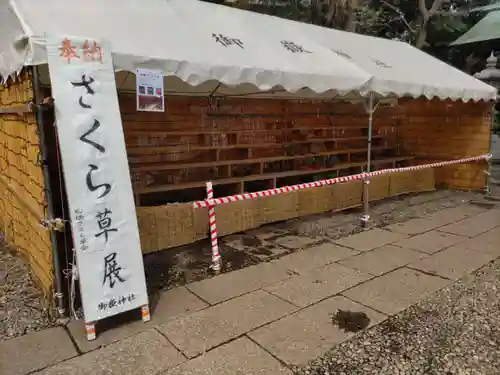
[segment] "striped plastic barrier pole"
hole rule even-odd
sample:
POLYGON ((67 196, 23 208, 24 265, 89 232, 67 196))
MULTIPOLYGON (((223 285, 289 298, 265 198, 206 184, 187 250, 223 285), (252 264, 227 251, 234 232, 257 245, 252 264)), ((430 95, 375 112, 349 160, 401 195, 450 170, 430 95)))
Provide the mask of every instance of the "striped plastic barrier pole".
MULTIPOLYGON (((218 246, 218 242, 216 222, 215 209, 215 205, 209 205, 209 221, 210 235, 212 254, 212 268, 215 273, 219 273, 221 270, 221 259, 218 246)), ((212 182, 207 182, 206 185, 207 195, 208 201, 213 200, 213 189, 212 182)))

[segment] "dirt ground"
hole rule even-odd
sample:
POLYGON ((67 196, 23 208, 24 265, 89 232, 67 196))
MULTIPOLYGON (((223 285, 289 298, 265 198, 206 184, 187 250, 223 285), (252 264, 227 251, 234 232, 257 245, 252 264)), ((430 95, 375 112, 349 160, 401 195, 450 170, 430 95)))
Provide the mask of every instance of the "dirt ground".
MULTIPOLYGON (((312 246, 327 240, 342 237, 362 230, 359 225, 359 208, 340 212, 315 215, 266 226, 241 234, 230 236, 220 239, 220 250, 223 260, 223 272, 239 269, 250 265, 272 260, 297 250, 296 246, 280 242, 280 238, 292 235, 300 236, 306 244, 302 247, 312 246)), ((43 301, 43 295, 31 278, 29 268, 19 256, 0 246, 0 341, 16 337, 32 331, 40 330, 56 324, 49 316, 43 301)), ((207 240, 198 243, 166 251, 146 255, 144 259, 148 289, 153 298, 159 291, 210 277, 211 250, 207 240)), ((446 190, 388 199, 371 205, 371 214, 374 226, 383 226, 421 216, 449 207, 453 207, 470 200, 481 199, 481 194, 446 190)))

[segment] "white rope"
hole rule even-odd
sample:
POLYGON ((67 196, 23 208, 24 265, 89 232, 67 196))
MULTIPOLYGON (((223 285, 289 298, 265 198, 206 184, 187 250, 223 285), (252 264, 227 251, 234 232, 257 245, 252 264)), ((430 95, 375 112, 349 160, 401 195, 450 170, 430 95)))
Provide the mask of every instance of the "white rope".
POLYGON ((74 320, 78 320, 79 318, 75 308, 76 290, 75 286, 78 279, 78 270, 75 261, 75 252, 73 248, 72 255, 72 261, 69 263, 70 269, 64 269, 63 272, 65 278, 70 279, 70 299, 69 301, 70 313, 74 320))

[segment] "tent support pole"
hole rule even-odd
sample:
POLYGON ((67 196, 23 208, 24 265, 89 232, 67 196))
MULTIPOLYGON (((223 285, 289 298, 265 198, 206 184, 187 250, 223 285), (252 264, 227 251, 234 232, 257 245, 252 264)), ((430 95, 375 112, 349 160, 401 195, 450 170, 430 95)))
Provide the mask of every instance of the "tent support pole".
MULTIPOLYGON (((47 163, 47 147, 45 139, 42 104, 43 96, 41 91, 38 68, 35 66, 33 69, 32 81, 34 90, 34 101, 37 107, 37 111, 36 116, 39 135, 41 158, 43 162, 43 171, 45 188, 45 192, 47 203, 47 208, 49 219, 55 217, 54 211, 52 191, 50 180, 49 167, 47 163)), ((58 318, 65 318, 67 315, 65 307, 65 301, 62 284, 62 271, 58 251, 58 243, 55 230, 51 230, 50 233, 52 252, 52 258, 54 277, 55 298, 58 318)))
MULTIPOLYGON (((378 105, 374 105, 373 93, 370 93, 367 104, 365 101, 365 109, 368 114, 368 136, 367 159, 367 165, 366 172, 369 173, 371 172, 371 163, 372 159, 371 155, 372 147, 373 117, 373 115, 378 105)), ((363 181, 363 213, 360 218, 363 228, 368 228, 370 223, 369 204, 369 189, 370 179, 366 177, 363 181)))

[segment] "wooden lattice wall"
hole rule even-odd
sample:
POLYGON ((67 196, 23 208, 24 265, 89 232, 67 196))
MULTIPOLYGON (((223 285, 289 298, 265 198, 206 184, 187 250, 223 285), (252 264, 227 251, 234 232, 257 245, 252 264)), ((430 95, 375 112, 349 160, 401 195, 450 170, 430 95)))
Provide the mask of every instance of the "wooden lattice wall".
MULTIPOLYGON (((400 140, 401 144, 401 150, 405 155, 414 156, 413 164, 423 164, 456 159, 490 153, 490 145, 492 121, 492 104, 483 102, 477 103, 464 103, 460 101, 415 100, 402 103, 400 140)), ((452 188, 470 190, 483 190, 487 181, 484 171, 487 167, 486 162, 465 163, 436 169, 436 184, 452 188)))
MULTIPOLYGON (((42 168, 40 163, 39 140, 35 113, 0 114, 0 226, 4 240, 10 248, 16 250, 26 258, 30 265, 33 273, 47 295, 51 292, 53 285, 52 257, 50 236, 49 232, 40 225, 40 220, 45 216, 45 211, 47 206, 44 189, 44 178, 42 168)), ((5 85, 0 87, 0 108, 9 108, 18 107, 33 101, 33 90, 31 77, 28 72, 24 72, 15 81, 11 81, 5 85)))
MULTIPOLYGON (((209 102, 208 98, 166 97, 166 113, 137 113, 134 96, 121 96, 120 101, 135 194, 142 206, 138 210, 143 250, 149 252, 187 244, 208 237, 208 215, 205 209, 193 209, 189 201, 205 198, 204 184, 208 179, 215 183, 215 194, 221 196, 247 191, 254 191, 322 178, 359 173, 366 165, 367 131, 367 116, 363 106, 346 103, 327 103, 255 99, 225 99, 209 102), (149 201, 148 196, 158 197, 149 201)), ((402 101, 396 106, 379 105, 374 117, 373 168, 387 168, 403 164, 422 164, 488 153, 491 117, 490 104, 413 100, 402 101)), ((221 236, 296 217, 361 205, 363 188, 358 181, 347 184, 301 191, 278 196, 234 203, 217 207, 218 231, 221 236)), ((484 163, 467 164, 377 177, 372 180, 369 197, 371 201, 401 194, 433 190, 437 182, 453 188, 484 189, 484 163)))
MULTIPOLYGON (((122 96, 120 104, 135 193, 139 198, 140 205, 151 205, 202 199, 205 195, 204 189, 206 180, 215 184, 215 194, 220 196, 247 191, 256 191, 321 178, 358 173, 366 166, 367 153, 368 117, 363 106, 344 103, 259 99, 216 99, 185 97, 166 97, 165 113, 152 113, 136 112, 134 96, 122 96)), ((373 163, 377 168, 390 167, 412 159, 398 153, 399 111, 392 108, 380 107, 374 120, 373 153, 373 163)))

